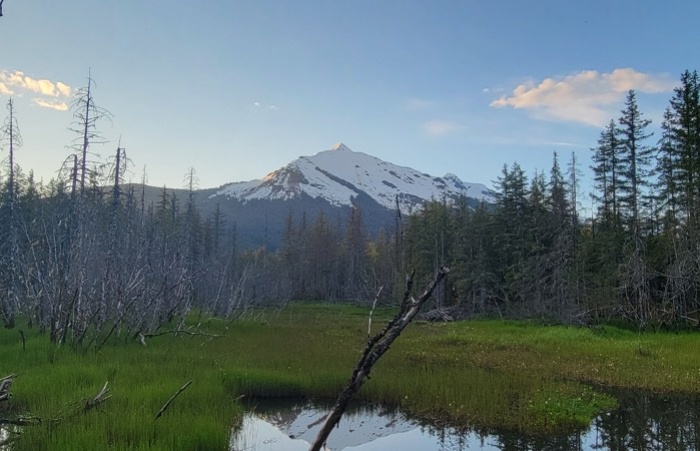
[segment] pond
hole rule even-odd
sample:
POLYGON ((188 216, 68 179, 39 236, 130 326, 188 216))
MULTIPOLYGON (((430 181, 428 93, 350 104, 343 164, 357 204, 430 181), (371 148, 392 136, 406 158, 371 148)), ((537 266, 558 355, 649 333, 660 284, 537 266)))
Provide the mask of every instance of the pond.
MULTIPOLYGON (((369 451, 392 450, 415 451, 510 450, 666 450, 671 451, 700 450, 700 400, 677 396, 663 396, 647 393, 615 392, 620 402, 619 408, 595 418, 587 428, 563 434, 536 436, 510 431, 467 429, 458 429, 426 423, 395 409, 377 405, 355 406, 344 415, 339 425, 330 436, 327 449, 334 451, 369 451)), ((297 400, 258 400, 250 409, 239 426, 232 432, 230 451, 307 451, 310 443, 315 437, 330 406, 326 404, 297 400)))

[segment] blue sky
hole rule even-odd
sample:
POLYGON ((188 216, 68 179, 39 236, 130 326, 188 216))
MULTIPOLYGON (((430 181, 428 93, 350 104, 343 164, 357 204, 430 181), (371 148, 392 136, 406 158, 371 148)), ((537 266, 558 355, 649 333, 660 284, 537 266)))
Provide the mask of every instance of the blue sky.
POLYGON ((97 84, 94 93, 96 102, 113 113, 113 122, 105 121, 100 128, 110 143, 93 149, 104 158, 115 149, 119 138, 134 163, 133 178, 137 181, 145 164, 150 184, 180 187, 190 165, 196 169, 202 188, 261 177, 297 157, 328 149, 340 140, 354 150, 437 175, 453 172, 466 181, 492 184, 503 164, 518 161, 530 174, 536 168, 548 170, 555 149, 565 160, 575 151, 587 174, 590 154, 603 124, 619 115, 627 89, 636 89, 643 114, 657 125, 681 71, 696 68, 700 1, 683 1, 407 0, 239 0, 194 2, 151 0, 5 0, 0 25, 0 103, 13 96, 25 144, 17 157, 20 165, 48 181, 69 153, 71 112, 64 110, 76 88, 85 85, 89 67, 97 84))

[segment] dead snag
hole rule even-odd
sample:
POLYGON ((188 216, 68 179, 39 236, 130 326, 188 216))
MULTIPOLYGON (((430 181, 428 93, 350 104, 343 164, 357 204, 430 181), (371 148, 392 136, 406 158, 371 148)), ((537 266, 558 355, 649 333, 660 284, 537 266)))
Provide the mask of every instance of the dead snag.
POLYGON ((373 337, 369 338, 362 355, 358 361, 348 382, 338 397, 332 410, 327 417, 309 451, 320 451, 324 445, 333 428, 337 425, 350 400, 369 376, 372 367, 387 350, 416 315, 429 298, 434 290, 450 271, 447 267, 441 267, 438 271, 421 296, 417 299, 411 296, 411 290, 413 282, 413 273, 407 280, 407 288, 403 298, 399 313, 389 322, 383 330, 373 337))
POLYGON ((166 402, 155 416, 155 419, 157 419, 167 410, 170 405, 175 399, 178 396, 194 381, 190 380, 185 384, 166 402))

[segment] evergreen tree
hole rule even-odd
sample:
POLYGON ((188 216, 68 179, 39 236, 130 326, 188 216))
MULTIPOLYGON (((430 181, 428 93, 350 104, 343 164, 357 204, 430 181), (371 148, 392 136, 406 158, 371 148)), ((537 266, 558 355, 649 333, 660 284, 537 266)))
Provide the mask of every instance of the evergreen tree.
POLYGON ((620 143, 614 121, 611 121, 600 134, 597 147, 593 149, 594 153, 592 171, 593 169, 594 191, 591 196, 599 206, 599 214, 605 226, 616 228, 619 221, 619 201, 621 164, 620 153, 620 143))
POLYGON ((686 71, 681 75, 680 86, 674 89, 674 94, 664 115, 657 168, 659 175, 659 180, 664 207, 674 216, 682 207, 686 219, 696 214, 697 206, 697 201, 700 196, 700 90, 697 71, 686 71))
POLYGON ((630 229, 637 245, 639 245, 641 236, 641 210, 650 207, 652 196, 645 190, 650 184, 651 169, 650 165, 654 154, 654 149, 644 143, 653 133, 647 133, 646 129, 652 121, 643 118, 637 104, 635 91, 629 90, 624 108, 618 122, 620 126, 617 130, 620 141, 620 161, 622 169, 620 184, 620 204, 630 229))

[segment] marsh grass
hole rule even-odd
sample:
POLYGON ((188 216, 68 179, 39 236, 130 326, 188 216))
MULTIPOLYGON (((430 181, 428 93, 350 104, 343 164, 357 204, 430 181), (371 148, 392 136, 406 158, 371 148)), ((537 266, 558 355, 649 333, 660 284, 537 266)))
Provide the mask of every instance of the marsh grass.
MULTIPOLYGON (((160 450, 227 450, 230 430, 240 419, 242 412, 238 396, 334 398, 349 376, 366 338, 368 308, 339 305, 293 304, 282 311, 255 312, 234 322, 192 316, 206 331, 224 336, 220 338, 168 335, 149 339, 147 347, 116 337, 98 352, 81 352, 50 345, 48 337, 24 327, 28 342, 23 352, 18 330, 0 330, 0 375, 18 373, 11 401, 0 407, 0 416, 25 414, 40 417, 42 424, 24 428, 13 450, 71 449, 160 450), (113 397, 96 409, 84 413, 83 404, 100 390, 107 380, 113 397), (163 404, 188 380, 194 381, 157 421, 153 417, 163 404)), ((479 428, 502 428, 543 433, 585 427, 597 412, 614 407, 615 400, 590 386, 607 386, 696 393, 700 390, 700 334, 640 334, 612 327, 589 329, 505 321, 471 321, 450 324, 417 322, 411 325, 375 368, 370 379, 358 394, 361 400, 386 403, 403 408, 423 419, 479 428)), ((383 326, 393 312, 388 308, 374 311, 374 331, 383 326)))

